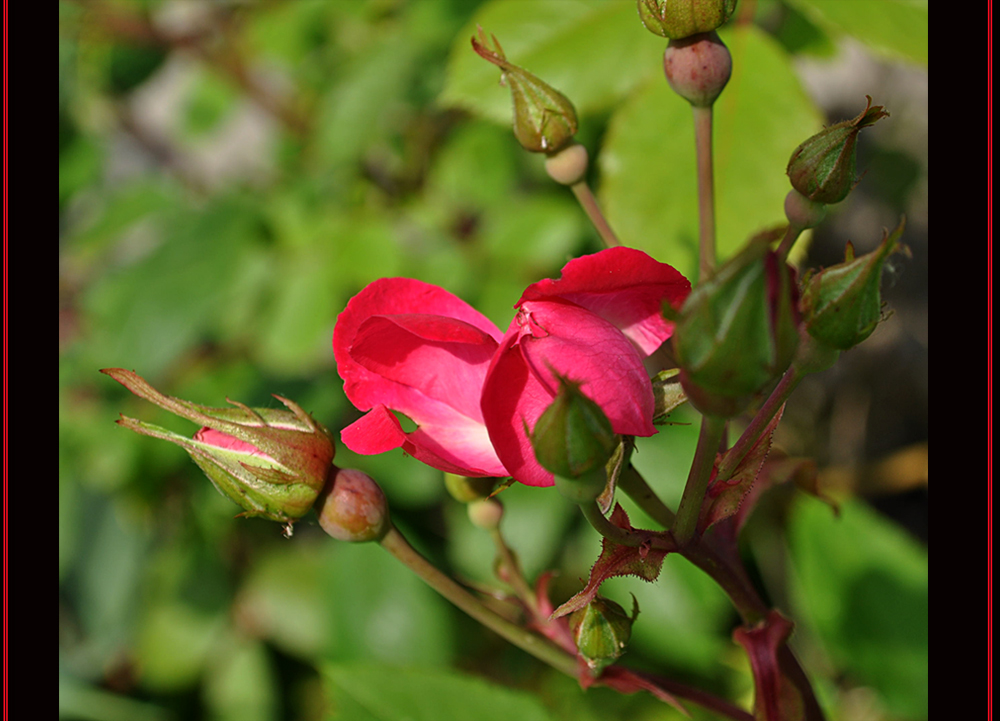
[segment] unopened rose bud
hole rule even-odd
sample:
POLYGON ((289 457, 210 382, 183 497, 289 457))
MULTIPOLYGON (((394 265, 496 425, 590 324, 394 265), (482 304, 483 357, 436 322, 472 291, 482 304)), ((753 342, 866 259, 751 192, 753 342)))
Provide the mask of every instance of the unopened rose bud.
POLYGON ((578 503, 596 499, 604 489, 607 479, 605 467, 618 445, 618 438, 612 429, 611 424, 599 405, 585 395, 577 384, 565 378, 559 378, 560 388, 551 404, 540 416, 531 435, 531 441, 539 464, 555 475, 555 484, 560 493, 578 503))
POLYGON ((142 434, 170 441, 184 448, 222 494, 241 506, 245 517, 262 517, 289 524, 302 517, 311 507, 324 484, 336 450, 330 432, 295 403, 279 396, 274 396, 289 409, 250 408, 232 401, 234 408, 211 408, 161 394, 134 372, 118 368, 101 370, 136 394, 162 408, 203 426, 191 439, 151 424, 122 416, 118 424, 142 434))
POLYGON ((784 206, 785 214, 791 226, 800 230, 804 230, 816 227, 824 220, 827 214, 827 208, 825 204, 810 200, 793 188, 786 196, 784 206))
POLYGON ((771 235, 763 234, 751 241, 745 249, 721 266, 713 276, 693 289, 681 310, 674 332, 674 348, 681 373, 681 382, 690 402, 704 414, 728 417, 741 412, 752 396, 783 373, 793 358, 799 339, 797 307, 797 292, 792 269, 769 249, 771 235))
POLYGON ((468 504, 467 509, 468 516, 473 525, 481 529, 489 531, 494 530, 498 528, 503 515, 503 506, 498 500, 491 498, 482 499, 476 500, 468 504))
POLYGON ((653 34, 672 39, 681 39, 695 34, 713 31, 730 19, 736 6, 736 0, 637 0, 637 6, 641 22, 653 34))
POLYGON ((388 504, 382 490, 372 478, 357 469, 335 469, 330 474, 329 481, 316 501, 315 506, 320 525, 327 534, 338 540, 350 542, 379 541, 390 529, 388 504))
POLYGON ((898 242, 906 223, 902 222, 891 234, 886 231, 879 248, 855 259, 852 245, 848 245, 844 263, 826 268, 807 280, 802 299, 802 310, 805 326, 811 336, 830 348, 844 350, 854 347, 869 337, 883 317, 880 284, 884 266, 889 256, 898 251, 909 255, 909 249, 898 242))
POLYGON ((619 603, 597 595, 587 606, 572 613, 569 618, 569 624, 580 655, 587 664, 594 676, 598 676, 609 665, 613 663, 623 654, 630 639, 632 626, 639 612, 637 600, 633 597, 633 611, 630 617, 619 603))
POLYGON ((574 185, 585 177, 588 166, 588 155, 584 146, 578 143, 574 143, 550 155, 545 162, 545 169, 549 176, 558 183, 565 185, 574 185))
POLYGON ((694 107, 709 107, 714 103, 729 81, 732 71, 732 59, 728 49, 715 31, 704 33, 670 41, 664 53, 664 72, 669 85, 679 95, 685 99, 694 107))
POLYGON ((868 103, 864 111, 854 118, 830 126, 799 145, 792 154, 786 171, 794 188, 809 200, 826 204, 833 204, 843 201, 859 180, 856 175, 856 141, 861 129, 873 125, 879 120, 890 115, 882 106, 871 106, 871 96, 866 96, 868 103))
POLYGON ((472 45, 476 53, 502 70, 501 83, 509 86, 512 95, 514 116, 514 134, 520 144, 531 152, 555 153, 569 144, 577 131, 578 123, 576 113, 572 104, 564 95, 524 69, 509 62, 495 36, 491 36, 495 50, 487 48, 485 35, 480 27, 478 40, 472 37, 472 45))

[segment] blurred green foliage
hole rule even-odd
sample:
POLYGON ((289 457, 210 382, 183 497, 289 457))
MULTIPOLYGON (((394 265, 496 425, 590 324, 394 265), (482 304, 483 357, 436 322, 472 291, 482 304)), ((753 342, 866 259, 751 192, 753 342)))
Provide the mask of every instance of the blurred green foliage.
MULTIPOLYGON (((473 55, 468 42, 477 23, 500 38, 509 57, 573 98, 583 119, 579 137, 597 159, 591 176, 622 238, 690 274, 694 267, 694 175, 688 111, 661 80, 661 42, 641 28, 631 0, 322 0, 187 3, 170 0, 61 2, 59 6, 60 428, 59 456, 60 719, 193 719, 677 719, 679 714, 644 693, 627 698, 600 688, 587 692, 472 623, 376 547, 337 544, 306 520, 286 542, 275 523, 241 519, 178 449, 115 427, 118 412, 184 432, 183 423, 125 393, 96 369, 117 366, 134 369, 169 394, 216 406, 228 397, 253 405, 274 405, 271 392, 289 396, 334 430, 358 417, 342 393, 329 342, 338 313, 352 295, 373 279, 400 274, 439 284, 477 306, 503 329, 525 284, 556 273, 569 257, 599 250, 598 238, 568 192, 546 180, 540 160, 521 151, 509 130, 509 99, 495 69, 473 55)), ((926 717, 926 555, 886 520, 852 504, 838 523, 825 508, 805 505, 789 513, 787 540, 795 572, 770 592, 791 600, 804 655, 834 719, 859 687, 874 695, 872 720, 926 717)), ((830 57, 844 34, 904 62, 926 62, 926 1, 744 0, 738 24, 725 31, 738 71, 718 107, 719 228, 723 255, 760 227, 781 222, 787 155, 824 120, 795 75, 796 56, 830 57)), ((617 578, 606 591, 625 605, 633 591, 643 608, 626 661, 640 667, 655 667, 749 704, 752 684, 744 657, 729 637, 735 618, 719 590, 682 559, 669 558, 658 584, 642 586, 617 578)), ((387 492, 397 523, 427 556, 473 583, 491 583, 492 547, 443 490, 439 473, 403 456, 359 457, 340 447, 336 462, 371 472, 387 492)), ((558 602, 575 592, 597 554, 598 538, 554 492, 517 486, 505 491, 505 529, 530 576, 560 567, 552 592, 558 602)), ((640 442, 636 463, 668 501, 676 504, 694 443, 693 426, 677 425, 640 442)), ((917 170, 909 156, 882 154, 880 168, 904 196, 917 170)), ((627 504, 636 525, 649 521, 627 504)))

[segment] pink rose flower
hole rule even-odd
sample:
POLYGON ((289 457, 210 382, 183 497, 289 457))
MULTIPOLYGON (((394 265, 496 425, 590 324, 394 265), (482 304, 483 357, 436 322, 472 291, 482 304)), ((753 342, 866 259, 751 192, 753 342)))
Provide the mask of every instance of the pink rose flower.
POLYGON ((519 309, 491 362, 482 392, 483 415, 496 453, 508 471, 518 482, 536 486, 553 486, 553 476, 537 463, 529 438, 537 419, 552 402, 559 387, 556 374, 581 384, 581 390, 602 408, 616 433, 648 437, 656 432, 652 423, 654 400, 651 383, 642 361, 670 337, 674 326, 662 316, 663 302, 680 307, 690 290, 690 283, 678 271, 633 248, 615 247, 568 262, 559 280, 544 280, 529 286, 515 306, 519 309))
POLYGON ((352 299, 337 321, 332 345, 348 399, 367 414, 341 432, 342 440, 353 452, 375 454, 398 448, 437 469, 468 476, 510 476, 527 485, 550 486, 553 476, 537 463, 528 437, 536 421, 552 401, 558 388, 556 373, 579 383, 583 392, 602 407, 616 433, 643 436, 654 435, 652 386, 642 362, 670 336, 674 326, 661 315, 664 301, 679 307, 690 290, 690 284, 678 271, 633 248, 613 248, 568 262, 559 280, 543 280, 528 287, 515 307, 520 309, 505 336, 488 319, 459 298, 438 287, 411 279, 391 278, 373 282, 352 299), (393 411, 404 414, 418 426, 406 433, 393 411))
POLYGON ((348 400, 368 414, 342 430, 341 438, 350 450, 363 454, 375 454, 402 447, 405 452, 439 470, 469 476, 509 476, 489 440, 479 399, 489 364, 503 334, 491 321, 459 298, 438 287, 412 279, 386 277, 370 284, 351 300, 336 322, 333 340, 335 356, 348 400), (418 426, 407 434, 391 411, 402 413, 418 426))

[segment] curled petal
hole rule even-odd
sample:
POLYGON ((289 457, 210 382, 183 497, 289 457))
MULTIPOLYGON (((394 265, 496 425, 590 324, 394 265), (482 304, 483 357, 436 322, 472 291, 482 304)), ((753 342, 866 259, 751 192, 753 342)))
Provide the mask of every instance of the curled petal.
POLYGON ((545 300, 523 303, 491 365, 483 390, 482 403, 485 421, 498 456, 515 479, 528 485, 547 486, 553 484, 553 475, 537 464, 529 437, 538 418, 553 400, 558 389, 557 374, 580 384, 581 391, 600 406, 610 421, 615 433, 648 436, 656 432, 652 422, 654 402, 651 385, 637 350, 617 328, 589 311, 571 303, 545 300))
POLYGON ((672 266, 657 261, 642 251, 625 247, 615 247, 572 260, 563 268, 561 279, 546 279, 533 284, 526 289, 518 303, 518 308, 527 301, 554 299, 564 299, 585 308, 612 324, 628 337, 644 356, 648 356, 672 334, 674 325, 663 318, 662 308, 665 301, 679 309, 691 289, 690 282, 672 266))
POLYGON ((408 279, 383 279, 368 286, 353 299, 338 319, 334 334, 334 347, 339 372, 345 382, 345 392, 356 408, 373 411, 343 431, 342 438, 351 449, 361 453, 378 453, 399 447, 427 464, 444 471, 475 476, 508 476, 493 450, 483 420, 479 400, 484 379, 501 334, 491 322, 460 299, 435 286, 408 279), (401 412, 418 425, 417 430, 407 434, 391 411, 401 412))

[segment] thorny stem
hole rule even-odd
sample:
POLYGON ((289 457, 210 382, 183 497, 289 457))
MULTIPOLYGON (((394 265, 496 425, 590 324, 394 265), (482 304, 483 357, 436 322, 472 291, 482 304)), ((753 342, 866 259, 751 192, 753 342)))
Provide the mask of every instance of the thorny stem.
POLYGON ((707 489, 715 459, 726 424, 725 419, 708 415, 702 417, 702 423, 694 458, 671 531, 678 545, 683 548, 691 541, 695 534, 703 500, 707 489))
POLYGON ((621 245, 621 243, 607 222, 589 186, 584 179, 570 186, 574 194, 600 235, 603 242, 607 248, 621 245))
POLYGON ((699 223, 699 272, 698 281, 702 282, 713 273, 716 265, 716 247, 712 135, 713 111, 712 106, 705 107, 693 107, 696 153, 699 223))
POLYGON ((419 576, 429 585, 461 610, 511 643, 556 669, 572 677, 577 678, 577 659, 546 638, 537 635, 505 619, 487 607, 464 588, 429 562, 413 548, 393 525, 379 544, 419 576))

